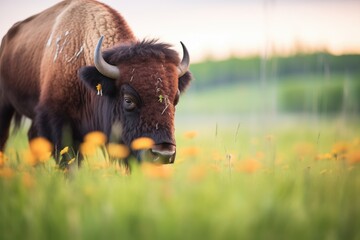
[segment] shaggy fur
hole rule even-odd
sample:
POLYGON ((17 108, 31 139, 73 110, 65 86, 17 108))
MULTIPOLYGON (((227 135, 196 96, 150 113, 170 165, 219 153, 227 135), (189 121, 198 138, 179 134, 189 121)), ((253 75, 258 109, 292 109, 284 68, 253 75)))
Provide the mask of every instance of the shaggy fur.
POLYGON ((128 144, 134 139, 143 136, 152 137, 157 144, 165 143, 175 145, 174 132, 174 120, 175 108, 174 103, 176 99, 177 90, 183 91, 192 78, 190 72, 184 75, 179 81, 176 68, 179 63, 179 56, 168 44, 160 43, 154 40, 150 40, 117 46, 109 50, 104 53, 104 59, 111 64, 119 66, 121 73, 120 79, 113 80, 103 76, 93 67, 85 67, 80 70, 79 76, 89 88, 94 90, 98 83, 102 84, 104 94, 114 99, 119 99, 121 105, 123 93, 131 92, 137 96, 139 102, 137 111, 130 113, 122 110, 113 119, 120 118, 123 128, 123 133, 122 140, 128 144), (159 99, 160 95, 165 98, 161 103, 159 99), (112 91, 115 89, 120 89, 120 91, 112 91))
POLYGON ((180 60, 178 54, 167 45, 153 40, 138 42, 125 21, 116 11, 105 5, 92 0, 66 0, 42 12, 14 25, 2 40, 0 51, 0 151, 3 150, 8 137, 10 123, 13 116, 25 116, 33 120, 29 132, 29 138, 40 136, 46 137, 55 144, 57 149, 61 149, 63 126, 71 127, 74 142, 81 142, 86 133, 96 130, 103 131, 109 136, 113 123, 120 122, 123 128, 122 141, 129 145, 133 139, 142 136, 152 137, 157 143, 175 145, 174 128, 175 101, 178 88, 182 93, 192 80, 189 72, 178 80, 177 73, 177 66, 180 60), (103 46, 105 60, 119 68, 122 76, 118 79, 111 79, 99 73, 93 65, 94 48, 101 34, 105 36, 103 46), (124 109, 124 98, 125 94, 133 96, 137 103, 136 109, 130 112, 124 109), (102 83, 104 97, 96 96, 96 86, 102 83))

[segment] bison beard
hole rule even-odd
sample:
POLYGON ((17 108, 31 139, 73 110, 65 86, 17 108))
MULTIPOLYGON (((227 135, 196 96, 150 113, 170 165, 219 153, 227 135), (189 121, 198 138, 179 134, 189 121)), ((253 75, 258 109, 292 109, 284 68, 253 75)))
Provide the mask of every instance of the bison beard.
POLYGON ((63 127, 68 126, 71 130, 73 143, 80 143, 85 135, 92 131, 103 131, 109 138, 113 123, 120 122, 122 129, 122 135, 120 141, 129 146, 134 139, 141 137, 151 137, 155 142, 155 146, 146 153, 133 151, 133 153, 139 160, 144 156, 170 164, 175 160, 176 146, 174 135, 174 124, 175 106, 178 102, 179 92, 184 92, 192 78, 189 70, 189 55, 183 43, 183 58, 181 62, 178 55, 169 45, 153 41, 137 41, 124 19, 116 11, 105 5, 91 0, 85 1, 76 0, 62 2, 34 16, 14 25, 4 37, 2 41, 0 52, 0 151, 3 151, 8 137, 11 119, 15 116, 17 123, 22 115, 33 120, 28 134, 30 139, 39 136, 46 137, 55 145, 57 150, 62 149, 63 127), (97 87, 100 83, 103 96, 97 95, 97 87), (102 54, 100 49, 102 45, 107 50, 102 54))

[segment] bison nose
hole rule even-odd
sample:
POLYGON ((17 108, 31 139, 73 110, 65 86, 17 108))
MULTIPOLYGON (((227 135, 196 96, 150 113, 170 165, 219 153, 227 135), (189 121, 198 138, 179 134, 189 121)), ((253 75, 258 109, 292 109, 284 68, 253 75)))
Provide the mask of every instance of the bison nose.
POLYGON ((172 144, 168 144, 167 143, 163 144, 157 144, 153 146, 150 150, 152 155, 153 155, 153 160, 155 163, 159 163, 168 164, 174 163, 175 159, 176 151, 176 146, 172 144))

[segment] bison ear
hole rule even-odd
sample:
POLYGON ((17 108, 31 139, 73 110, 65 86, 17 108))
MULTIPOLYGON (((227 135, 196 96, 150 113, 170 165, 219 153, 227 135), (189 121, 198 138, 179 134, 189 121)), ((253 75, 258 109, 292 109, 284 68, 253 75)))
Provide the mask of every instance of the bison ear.
POLYGON ((178 88, 182 94, 185 91, 190 84, 191 80, 193 79, 192 75, 188 70, 184 75, 179 78, 178 87, 178 88))
POLYGON ((78 74, 80 79, 89 89, 93 91, 97 91, 97 84, 101 84, 102 91, 103 95, 107 96, 112 97, 116 95, 116 89, 115 80, 114 80, 103 75, 93 66, 88 66, 80 68, 78 74))

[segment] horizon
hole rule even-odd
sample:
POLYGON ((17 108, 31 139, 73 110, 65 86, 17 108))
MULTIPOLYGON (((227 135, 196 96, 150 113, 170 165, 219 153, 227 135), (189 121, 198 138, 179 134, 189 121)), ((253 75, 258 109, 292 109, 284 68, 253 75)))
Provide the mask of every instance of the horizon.
MULTIPOLYGON (((184 42, 189 50, 193 62, 200 62, 207 59, 221 60, 231 57, 242 57, 258 55, 263 56, 279 55, 284 56, 291 55, 299 51, 310 52, 324 51, 334 55, 352 54, 360 54, 360 48, 360 1, 336 1, 332 0, 324 1, 306 1, 298 2, 290 0, 237 1, 229 0, 222 2, 214 1, 206 2, 202 0, 188 1, 181 1, 174 0, 164 3, 157 1, 153 2, 124 0, 120 3, 114 0, 104 0, 103 2, 116 10, 123 16, 139 39, 148 38, 157 38, 164 42, 172 44, 177 51, 181 52, 180 40, 184 42)), ((1 2, 0 19, 0 37, 2 38, 13 24, 41 11, 60 1, 51 0, 44 2, 40 0, 34 0, 30 2, 23 0, 1 2), (16 8, 21 5, 21 9, 16 8)))

